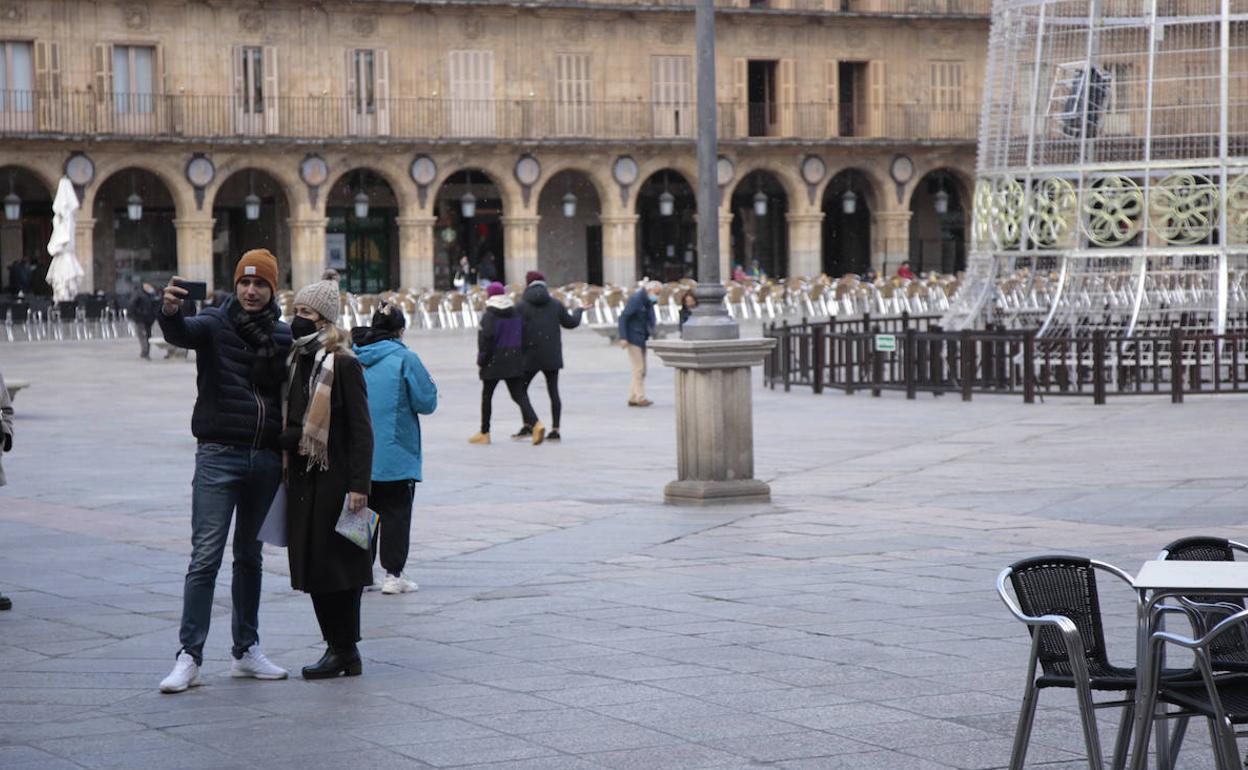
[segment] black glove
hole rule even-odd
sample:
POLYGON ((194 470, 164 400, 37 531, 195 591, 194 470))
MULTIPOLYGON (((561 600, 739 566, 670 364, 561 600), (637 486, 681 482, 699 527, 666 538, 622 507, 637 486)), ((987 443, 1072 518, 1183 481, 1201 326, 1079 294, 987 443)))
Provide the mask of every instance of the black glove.
POLYGON ((3 452, 7 452, 11 451, 13 440, 12 434, 5 433, 3 437, 3 452))
POLYGON ((287 451, 294 451, 297 449, 303 433, 302 428, 297 426, 291 426, 282 431, 278 438, 279 447, 287 451))

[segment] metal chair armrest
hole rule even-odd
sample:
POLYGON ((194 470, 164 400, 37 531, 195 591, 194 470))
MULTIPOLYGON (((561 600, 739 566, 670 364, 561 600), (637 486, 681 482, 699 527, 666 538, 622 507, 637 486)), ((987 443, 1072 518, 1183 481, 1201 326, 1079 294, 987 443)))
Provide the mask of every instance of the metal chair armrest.
POLYGON ((1190 649, 1199 649, 1207 647, 1210 643, 1223 634, 1238 626, 1244 625, 1248 620, 1248 609, 1242 609, 1221 621, 1206 633, 1198 638, 1193 639, 1169 632, 1160 631, 1153 634, 1152 638, 1159 642, 1169 642, 1190 649))

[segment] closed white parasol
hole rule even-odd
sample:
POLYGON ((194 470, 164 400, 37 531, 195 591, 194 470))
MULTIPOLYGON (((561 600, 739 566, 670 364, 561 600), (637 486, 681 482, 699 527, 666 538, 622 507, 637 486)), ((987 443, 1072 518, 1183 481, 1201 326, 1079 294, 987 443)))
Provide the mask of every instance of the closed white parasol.
POLYGON ((63 176, 59 182, 56 196, 53 205, 54 216, 52 234, 47 249, 52 258, 45 278, 53 290, 54 301, 72 301, 77 294, 80 280, 85 274, 75 255, 75 221, 79 203, 70 181, 63 176))

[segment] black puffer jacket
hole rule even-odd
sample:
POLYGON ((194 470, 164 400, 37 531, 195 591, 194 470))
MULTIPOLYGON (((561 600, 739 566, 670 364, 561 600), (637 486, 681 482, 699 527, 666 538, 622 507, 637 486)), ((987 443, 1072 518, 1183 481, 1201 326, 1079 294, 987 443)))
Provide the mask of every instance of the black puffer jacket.
POLYGON ((545 283, 537 280, 526 288, 517 309, 524 321, 524 357, 526 373, 563 369, 561 328, 573 329, 579 326, 583 312, 580 307, 570 313, 562 304, 552 298, 545 283))
MULTIPOLYGON (((238 300, 230 294, 222 307, 209 307, 190 319, 182 314, 168 316, 162 311, 157 312, 158 321, 167 343, 197 350, 197 379, 198 393, 192 417, 192 433, 201 442, 276 449, 281 428, 280 384, 262 388, 252 384, 251 375, 255 354, 251 347, 237 334, 229 317, 230 306, 238 300)), ((288 325, 278 320, 273 333, 278 355, 285 361, 291 346, 291 333, 288 325)))

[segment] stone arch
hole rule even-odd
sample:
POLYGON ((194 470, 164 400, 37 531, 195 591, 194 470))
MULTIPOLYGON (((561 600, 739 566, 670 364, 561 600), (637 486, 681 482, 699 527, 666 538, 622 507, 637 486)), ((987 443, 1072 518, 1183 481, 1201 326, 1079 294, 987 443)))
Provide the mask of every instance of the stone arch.
POLYGON ((648 179, 665 169, 679 173, 696 192, 698 177, 695 158, 681 156, 650 158, 639 162, 639 168, 638 181, 629 187, 629 196, 625 209, 629 212, 636 212, 638 199, 641 188, 648 179))
POLYGON ((211 214, 213 221, 212 254, 213 285, 228 286, 232 283, 234 265, 242 253, 253 248, 265 248, 272 252, 279 263, 279 285, 290 285, 292 270, 290 221, 295 203, 287 182, 272 173, 273 163, 243 163, 230 164, 219 170, 213 188, 206 193, 205 209, 211 214), (246 197, 253 192, 260 198, 259 217, 255 220, 247 219, 246 197))
POLYGON ((33 167, 26 163, 6 163, 0 158, 0 198, 5 198, 11 193, 20 200, 17 222, 9 221, 7 212, 0 212, 0 258, 0 281, 7 291, 16 292, 25 284, 24 290, 38 294, 50 293, 45 278, 50 259, 46 246, 51 237, 53 216, 52 205, 58 188, 38 166, 33 167), (24 278, 9 273, 9 266, 23 258, 33 260, 35 268, 24 278), (17 280, 17 285, 11 284, 10 280, 17 280))
POLYGON ((884 193, 892 182, 881 175, 869 164, 859 165, 846 165, 829 169, 824 179, 816 190, 816 201, 821 202, 832 184, 842 173, 850 171, 855 172, 868 182, 866 186, 866 198, 869 208, 873 211, 882 211, 889 210, 887 197, 884 193))
MULTIPOLYGON (((515 180, 511 167, 495 158, 485 158, 470 160, 460 158, 445 168, 440 168, 438 176, 429 187, 436 199, 436 194, 451 176, 466 171, 484 174, 497 189, 501 197, 504 210, 508 216, 518 215, 527 208, 524 204, 523 192, 519 183, 515 180)), ((539 184, 544 184, 550 174, 544 166, 539 184)), ((536 206, 536 196, 530 191, 530 206, 536 206)))
POLYGON ((60 174, 50 175, 51 169, 48 165, 37 163, 31 163, 27 157, 19 160, 15 157, 10 161, 5 155, 0 155, 0 197, 8 193, 9 172, 13 171, 29 175, 43 187, 47 194, 49 200, 54 199, 59 182, 60 174))
POLYGON ((798 178, 792 171, 777 169, 774 165, 762 160, 748 160, 737 166, 734 178, 730 184, 725 188, 721 197, 721 209, 724 209, 745 179, 754 172, 764 172, 774 178, 783 189, 792 211, 805 197, 805 183, 798 178))
POLYGON ((849 273, 861 274, 870 268, 874 253, 875 224, 872 220, 882 209, 882 192, 875 179, 862 168, 839 168, 825 183, 818 199, 823 212, 821 262, 822 271, 833 276, 849 273), (853 214, 844 212, 843 196, 849 188, 857 197, 853 214))
POLYGON ((649 169, 650 173, 640 176, 634 193, 634 210, 639 218, 637 248, 638 274, 661 280, 674 280, 686 277, 697 278, 696 182, 676 166, 688 164, 675 164, 649 169), (661 214, 659 203, 664 187, 674 196, 673 212, 666 217, 661 214), (666 185, 663 178, 666 173, 666 185))
POLYGON ((166 173, 161 173, 158 165, 144 161, 111 167, 107 172, 97 175, 98 184, 93 183, 85 215, 94 218, 92 241, 92 274, 96 290, 127 292, 135 284, 139 276, 155 284, 163 283, 175 273, 203 280, 188 268, 201 267, 185 261, 193 256, 185 253, 176 222, 187 216, 188 202, 170 182, 166 173), (142 216, 133 222, 127 215, 128 200, 132 194, 141 198, 142 216))
POLYGON ((934 162, 926 164, 915 172, 914 178, 907 187, 904 205, 908 210, 911 206, 915 195, 919 188, 919 183, 925 178, 934 173, 942 172, 949 175, 956 181, 958 186, 957 191, 968 207, 973 193, 975 182, 973 176, 968 174, 962 169, 951 163, 934 162))
POLYGON ((216 204, 216 199, 227 180, 236 174, 251 170, 262 172, 266 174, 279 184, 293 211, 299 205, 298 196, 303 191, 306 200, 306 186, 298 176, 297 161, 290 163, 287 158, 261 155, 235 155, 222 158, 213 182, 205 191, 204 209, 211 211, 216 204))
POLYGON ((543 168, 543 178, 539 182, 534 193, 535 206, 556 176, 564 172, 575 172, 586 178, 593 187, 601 206, 605 209, 607 200, 614 182, 602 178, 587 164, 576 161, 563 161, 553 164, 549 170, 543 168))
POLYGON ((537 195, 536 210, 538 218, 536 266, 551 285, 561 285, 574 282, 603 283, 604 276, 602 226, 601 222, 604 206, 601 190, 591 174, 571 163, 552 173, 537 195), (575 196, 572 218, 564 211, 564 196, 570 193, 575 196))
POLYGON ((779 175, 764 166, 760 166, 743 173, 735 184, 731 193, 723 196, 728 209, 721 208, 721 215, 730 216, 731 250, 732 263, 741 265, 749 273, 753 268, 753 262, 757 260, 761 271, 770 277, 784 277, 790 274, 789 253, 789 239, 787 215, 793 208, 793 197, 779 175), (760 217, 755 210, 754 197, 760 191, 767 197, 765 214, 760 217))
POLYGON ((934 167, 918 178, 912 186, 907 205, 909 212, 909 259, 911 271, 919 273, 935 270, 944 273, 954 273, 966 267, 968 217, 972 204, 970 190, 956 171, 947 167, 934 167), (937 210, 943 205, 944 211, 937 210))
MULTIPOLYGON (((183 174, 183 169, 174 161, 151 155, 133 154, 122 156, 104 158, 97 162, 95 180, 86 188, 81 205, 82 210, 93 211, 98 193, 109 180, 119 173, 132 169, 138 169, 152 174, 162 183, 172 198, 177 218, 187 218, 197 209, 193 189, 183 174)), ((189 155, 182 162, 182 166, 189 159, 189 155)))
POLYGON ((353 159, 344 156, 341 163, 330 163, 330 173, 325 183, 320 186, 317 202, 318 213, 324 216, 327 209, 329 194, 348 175, 360 172, 370 172, 385 181, 394 197, 400 213, 411 205, 414 197, 410 188, 413 184, 405 173, 398 172, 387 162, 378 162, 375 158, 353 159))
POLYGON ((462 257, 467 257, 472 270, 480 280, 516 281, 519 277, 509 274, 508 250, 512 248, 505 233, 504 222, 507 217, 514 216, 520 204, 518 196, 514 201, 508 197, 506 187, 500 183, 496 168, 486 164, 464 164, 444 173, 431 185, 430 212, 434 218, 433 236, 434 282, 438 289, 450 288, 453 276, 462 257), (471 191, 476 199, 476 212, 471 219, 462 216, 461 189, 471 191), (496 212, 487 208, 495 195, 500 211, 496 212))

